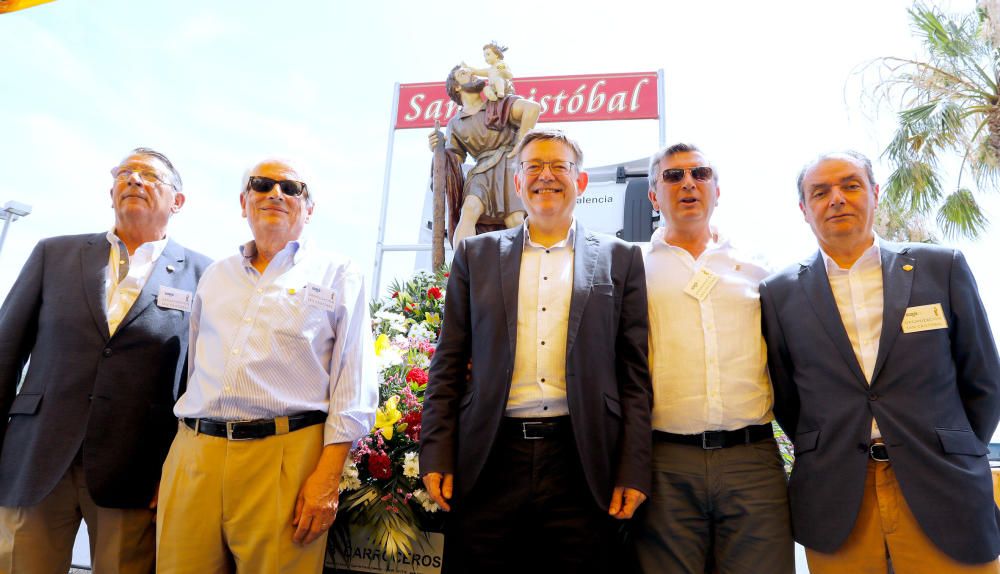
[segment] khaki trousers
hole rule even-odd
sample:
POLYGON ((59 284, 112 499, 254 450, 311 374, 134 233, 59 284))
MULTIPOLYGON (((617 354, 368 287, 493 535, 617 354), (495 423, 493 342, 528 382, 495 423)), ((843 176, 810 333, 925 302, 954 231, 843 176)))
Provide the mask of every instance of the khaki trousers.
POLYGON ((845 542, 835 553, 828 554, 806 549, 806 556, 811 574, 869 574, 886 574, 888 565, 887 552, 891 559, 894 572, 901 574, 1000 574, 1000 564, 996 561, 983 564, 965 564, 954 560, 939 550, 923 532, 905 501, 890 463, 869 460, 864 495, 855 526, 845 542))
POLYGON ((86 523, 89 535, 91 560, 95 574, 149 574, 153 572, 154 556, 154 512, 148 509, 120 509, 99 507, 92 500, 86 486, 82 465, 76 461, 48 496, 37 505, 28 507, 0 507, 0 574, 66 574, 70 567, 74 542, 82 518, 86 523))
POLYGON ((292 519, 300 487, 316 467, 323 447, 323 425, 314 425, 291 433, 246 441, 235 441, 196 433, 181 422, 179 429, 163 467, 156 532, 157 572, 163 574, 204 574, 237 572, 251 574, 318 574, 322 571, 327 539, 326 534, 304 547, 293 542, 292 519))

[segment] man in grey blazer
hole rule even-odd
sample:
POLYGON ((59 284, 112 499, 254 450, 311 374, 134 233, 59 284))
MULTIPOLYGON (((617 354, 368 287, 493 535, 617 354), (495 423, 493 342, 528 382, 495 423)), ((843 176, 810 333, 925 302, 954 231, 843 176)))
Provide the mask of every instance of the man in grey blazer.
POLYGON ((154 560, 154 513, 160 469, 177 427, 171 408, 185 381, 189 310, 197 281, 210 260, 166 238, 168 221, 184 204, 181 178, 166 156, 148 148, 134 149, 112 172, 114 178, 110 194, 116 222, 110 232, 49 238, 37 244, 0 310, 0 573, 65 573, 69 568, 72 548, 81 517, 87 522, 94 570, 103 573, 151 573, 154 560), (22 369, 31 360, 24 381, 19 385, 22 369))
POLYGON ((987 445, 1000 417, 1000 360, 972 273, 960 251, 923 244, 893 244, 874 236, 872 225, 879 192, 869 159, 855 152, 824 155, 804 168, 798 179, 800 208, 821 245, 818 254, 763 281, 760 291, 769 367, 775 392, 775 416, 794 443, 796 459, 789 486, 795 538, 806 547, 811 573, 886 572, 888 558, 897 573, 999 572, 1000 514, 993 500, 987 445))
POLYGON ((556 130, 534 130, 526 134, 517 152, 516 188, 529 214, 524 226, 469 238, 458 245, 452 265, 441 336, 431 366, 422 424, 420 466, 429 495, 447 511, 445 569, 454 572, 610 572, 621 566, 612 555, 616 519, 629 519, 650 490, 651 391, 647 361, 648 326, 643 266, 639 247, 587 231, 572 217, 576 201, 586 188, 588 175, 581 170, 582 155, 577 144, 556 130))

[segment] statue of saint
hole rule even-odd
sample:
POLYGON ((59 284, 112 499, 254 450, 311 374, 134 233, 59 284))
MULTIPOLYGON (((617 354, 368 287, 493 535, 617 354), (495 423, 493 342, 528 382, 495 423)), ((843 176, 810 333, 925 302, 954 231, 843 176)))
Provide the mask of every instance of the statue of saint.
MULTIPOLYGON (((512 153, 522 134, 534 127, 540 113, 539 103, 510 94, 491 102, 483 94, 487 81, 474 75, 471 68, 460 64, 454 67, 448 75, 445 85, 450 98, 460 106, 458 113, 448 122, 445 140, 447 167, 444 171, 449 212, 449 234, 453 246, 457 246, 463 238, 477 234, 477 222, 481 232, 520 225, 525 215, 523 206, 515 191, 514 182, 515 160, 512 153), (476 165, 463 177, 462 166, 466 157, 472 155, 476 165)), ((436 130, 428 136, 430 148, 433 152, 439 139, 436 130)))

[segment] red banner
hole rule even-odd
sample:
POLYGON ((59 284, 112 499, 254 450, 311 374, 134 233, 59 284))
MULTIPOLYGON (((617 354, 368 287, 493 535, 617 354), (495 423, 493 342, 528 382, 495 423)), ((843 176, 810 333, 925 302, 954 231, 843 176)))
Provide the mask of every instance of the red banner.
MULTIPOLYGON (((590 75, 531 77, 513 79, 517 94, 541 104, 540 122, 596 121, 659 118, 657 72, 590 75)), ((395 129, 433 127, 435 119, 445 125, 459 108, 447 95, 444 83, 400 84, 395 129)))

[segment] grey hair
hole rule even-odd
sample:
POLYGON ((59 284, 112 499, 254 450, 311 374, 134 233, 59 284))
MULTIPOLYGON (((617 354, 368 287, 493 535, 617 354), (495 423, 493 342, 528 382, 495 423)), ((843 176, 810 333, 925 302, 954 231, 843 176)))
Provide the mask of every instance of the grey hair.
POLYGON ((518 144, 514 150, 514 156, 518 161, 518 167, 520 161, 521 153, 526 146, 534 141, 551 140, 562 142, 572 148, 575 158, 575 165, 578 172, 582 170, 583 160, 583 153, 578 143, 560 130, 551 128, 537 128, 528 131, 523 138, 518 144))
POLYGON ((847 157, 861 164, 865 171, 869 182, 873 189, 876 184, 871 160, 862 153, 852 150, 844 150, 842 151, 828 152, 821 154, 814 159, 804 165, 800 171, 797 178, 797 186, 799 202, 804 204, 804 194, 803 183, 805 175, 808 170, 821 162, 826 160, 847 157))
POLYGON ((171 175, 172 185, 177 192, 182 192, 183 184, 180 174, 166 155, 151 148, 143 147, 138 147, 131 150, 127 157, 138 155, 151 157, 158 160, 167 167, 171 175))
MULTIPOLYGON (((660 163, 664 159, 680 153, 702 153, 700 149, 693 144, 685 143, 676 143, 655 153, 650 159, 648 175, 648 180, 650 189, 655 189, 655 185, 660 176, 660 163)), ((716 184, 718 183, 718 171, 712 165, 713 179, 716 184)))

